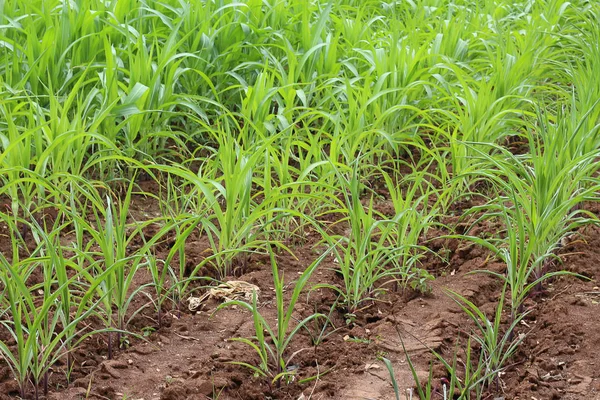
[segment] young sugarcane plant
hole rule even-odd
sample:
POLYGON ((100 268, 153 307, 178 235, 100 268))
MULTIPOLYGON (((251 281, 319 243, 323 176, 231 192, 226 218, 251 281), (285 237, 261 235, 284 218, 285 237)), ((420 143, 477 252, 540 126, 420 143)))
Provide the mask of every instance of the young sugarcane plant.
MULTIPOLYGON (((132 179, 124 198, 117 208, 109 195, 106 199, 106 205, 103 209, 93 208, 95 221, 93 225, 80 215, 76 214, 71 215, 83 229, 90 235, 92 239, 85 249, 75 249, 78 258, 85 258, 97 276, 101 275, 105 278, 97 288, 98 294, 103 300, 104 322, 107 329, 113 328, 116 333, 117 347, 122 349, 121 339, 129 321, 147 305, 137 309, 127 319, 126 317, 133 300, 148 284, 133 288, 133 280, 139 269, 147 265, 148 260, 147 246, 142 248, 130 254, 131 243, 142 233, 143 228, 155 221, 151 220, 138 224, 130 231, 128 222, 129 210, 134 182, 132 179), (93 242, 100 248, 98 253, 89 251, 93 242), (108 270, 112 272, 108 274, 103 273, 108 270)), ((109 359, 113 357, 113 335, 109 330, 108 337, 108 355, 109 359)), ((91 281, 96 281, 96 276, 90 274, 87 278, 91 281)))
MULTIPOLYGON (((441 354, 431 349, 430 351, 445 368, 449 378, 442 378, 439 386, 433 382, 433 371, 431 367, 426 381, 420 378, 416 367, 410 357, 399 330, 395 327, 398 333, 408 366, 415 383, 415 389, 407 388, 406 400, 439 398, 445 400, 455 399, 460 400, 482 399, 486 382, 500 371, 486 371, 482 353, 477 361, 472 356, 473 351, 472 338, 468 337, 463 356, 459 355, 461 351, 457 342, 451 361, 446 360, 441 354), (460 372, 459 363, 464 367, 460 372), (412 397, 416 393, 419 397, 412 397)), ((396 400, 401 400, 400 388, 395 378, 395 374, 392 362, 385 357, 381 357, 389 373, 396 400)))
POLYGON ((518 325, 528 313, 528 311, 520 313, 518 316, 511 318, 510 324, 504 330, 501 325, 502 319, 502 314, 505 303, 505 296, 508 284, 504 283, 500 298, 497 305, 493 320, 490 321, 483 311, 472 302, 454 291, 446 290, 449 295, 461 308, 475 325, 475 333, 471 334, 472 339, 479 344, 482 352, 480 362, 484 368, 483 373, 487 378, 485 382, 487 386, 491 385, 493 381, 498 379, 499 375, 524 339, 526 334, 521 334, 515 337, 515 331, 518 325))
POLYGON ((283 274, 280 274, 273 251, 269 244, 272 271, 276 297, 277 317, 276 328, 273 328, 259 311, 258 301, 256 292, 253 293, 253 298, 251 303, 243 301, 229 301, 220 305, 215 312, 222 308, 237 305, 252 312, 255 332, 254 338, 234 338, 230 340, 243 343, 251 347, 259 355, 260 363, 257 367, 246 362, 235 361, 230 363, 250 368, 257 376, 268 377, 279 386, 282 381, 292 376, 295 372, 289 369, 289 364, 295 355, 304 349, 299 350, 286 357, 286 351, 298 331, 305 327, 307 323, 317 318, 327 318, 322 313, 315 313, 305 318, 292 327, 290 323, 295 306, 301 293, 313 272, 330 252, 325 252, 310 264, 294 284, 294 288, 287 307, 284 302, 284 283, 283 274))
MULTIPOLYGON (((27 258, 17 263, 11 263, 0 253, 0 283, 3 287, 3 296, 7 302, 1 304, 0 323, 10 334, 16 344, 10 347, 0 340, 0 354, 7 363, 18 384, 21 398, 26 398, 28 380, 33 383, 35 400, 40 397, 39 387, 42 383, 44 395, 48 392, 47 374, 56 361, 88 337, 103 330, 90 331, 85 328, 79 328, 83 321, 94 315, 103 298, 96 299, 97 288, 106 276, 114 271, 108 269, 98 276, 86 289, 72 306, 75 310, 68 310, 72 314, 68 319, 64 318, 62 304, 68 300, 64 298, 65 292, 79 287, 83 269, 70 278, 64 280, 50 276, 48 284, 44 283, 29 287, 27 282, 34 270, 42 264, 45 269, 53 268, 53 258, 41 255, 27 258)), ((55 249, 51 247, 45 250, 51 254, 55 249)))
MULTIPOLYGON (((82 315, 94 310, 90 299, 95 292, 89 290, 93 282, 84 283, 85 279, 70 280, 69 275, 74 275, 82 279, 88 272, 83 266, 78 263, 77 251, 73 258, 65 258, 65 248, 60 242, 60 235, 71 222, 68 220, 59 225, 64 216, 68 215, 64 208, 61 208, 53 226, 49 231, 46 227, 42 228, 34 219, 33 224, 38 236, 40 236, 42 241, 44 257, 40 259, 44 272, 48 271, 43 283, 44 294, 53 292, 53 286, 58 285, 61 294, 56 300, 56 309, 55 314, 67 338, 76 338, 80 333, 77 325, 72 322, 78 321, 82 315)), ((67 359, 66 364, 66 377, 68 383, 73 369, 73 362, 72 351, 75 344, 72 340, 64 341, 64 352, 67 359)), ((44 377, 44 394, 47 395, 48 387, 47 372, 44 377)))
POLYGON ((549 272, 546 268, 563 238, 581 226, 597 221, 594 215, 578 207, 582 202, 593 198, 600 185, 597 179, 591 175, 599 168, 595 160, 600 154, 598 150, 572 157, 560 152, 560 143, 568 142, 569 138, 557 134, 556 128, 550 125, 542 129, 542 138, 529 136, 530 155, 526 157, 516 156, 503 149, 497 149, 502 156, 491 156, 483 152, 478 153, 495 168, 481 169, 477 174, 492 183, 499 189, 501 195, 485 205, 471 209, 468 214, 483 210, 486 214, 473 222, 498 217, 506 227, 505 237, 487 239, 466 235, 459 236, 488 248, 507 265, 506 275, 486 271, 506 281, 509 286, 513 321, 522 311, 522 304, 533 290, 541 293, 543 281, 554 276, 564 274, 577 275, 566 271, 549 272))
MULTIPOLYGON (((445 202, 448 191, 438 190, 433 187, 433 182, 438 179, 427 172, 429 165, 425 165, 400 179, 393 179, 386 171, 381 171, 395 214, 392 219, 394 231, 392 237, 392 246, 407 249, 402 252, 400 263, 406 277, 403 282, 409 285, 412 289, 426 292, 430 290, 428 284, 435 278, 424 269, 418 268, 418 260, 428 249, 418 243, 422 237, 426 235, 429 228, 436 224, 436 218, 439 214, 438 208, 445 202), (433 205, 428 204, 433 198, 437 199, 433 205)), ((395 170, 401 170, 397 166, 395 170)))
POLYGON ((201 219, 183 214, 165 218, 162 228, 151 237, 148 241, 141 235, 144 245, 138 252, 146 255, 148 270, 152 279, 151 285, 154 289, 155 297, 148 295, 157 312, 157 326, 162 327, 163 317, 162 309, 165 302, 170 297, 179 314, 184 292, 192 281, 199 279, 194 272, 186 277, 186 260, 185 249, 186 241, 201 219), (160 241, 165 240, 171 235, 175 235, 168 256, 162 261, 152 250, 160 241), (175 256, 179 256, 179 267, 177 270, 172 266, 175 256))
POLYGON ((411 209, 406 209, 391 218, 387 218, 374 211, 373 197, 366 207, 361 202, 361 185, 356 162, 350 169, 348 177, 335 166, 343 191, 344 207, 336 211, 346 215, 344 219, 349 225, 349 235, 325 235, 322 241, 327 244, 335 257, 335 262, 339 264, 339 271, 343 280, 342 288, 329 284, 316 285, 332 289, 341 295, 348 314, 353 314, 361 308, 365 302, 375 300, 376 283, 386 284, 386 281, 400 282, 404 285, 409 284, 413 277, 422 278, 426 276, 412 269, 418 256, 413 251, 418 247, 416 241, 422 228, 417 226, 411 227, 410 213, 411 209))

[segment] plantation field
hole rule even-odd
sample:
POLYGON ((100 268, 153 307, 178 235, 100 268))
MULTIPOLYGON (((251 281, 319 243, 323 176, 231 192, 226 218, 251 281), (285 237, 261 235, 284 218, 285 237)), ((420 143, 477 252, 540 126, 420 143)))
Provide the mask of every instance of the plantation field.
POLYGON ((9 399, 422 399, 600 399, 599 345, 600 185, 600 3, 595 1, 376 0, 161 0, 0 0, 0 400, 9 399))

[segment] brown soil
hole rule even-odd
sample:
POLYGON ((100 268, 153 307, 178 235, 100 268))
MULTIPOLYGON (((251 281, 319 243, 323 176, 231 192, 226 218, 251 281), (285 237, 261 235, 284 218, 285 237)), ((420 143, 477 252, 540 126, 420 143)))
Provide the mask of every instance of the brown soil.
MULTIPOLYGON (((86 340, 74 354, 75 364, 71 385, 64 378, 64 365, 55 365, 50 377, 51 391, 48 399, 134 399, 157 400, 196 399, 394 399, 389 373, 379 357, 384 356, 391 360, 402 393, 415 385, 404 351, 409 354, 421 380, 426 380, 431 368, 437 393, 432 398, 442 398, 439 386, 448 373, 434 359, 430 350, 435 350, 450 360, 458 339, 463 346, 472 327, 459 306, 445 293, 448 289, 461 294, 491 315, 495 310, 501 286, 492 276, 467 273, 484 268, 501 273, 503 266, 477 246, 446 239, 426 242, 438 256, 425 257, 422 265, 437 277, 428 294, 390 291, 378 301, 361 310, 349 324, 341 310, 331 309, 336 297, 329 290, 319 289, 305 294, 294 310, 298 321, 316 311, 331 315, 333 328, 328 326, 323 343, 315 348, 312 338, 319 327, 309 324, 292 342, 288 355, 298 352, 290 363, 297 371, 295 379, 278 387, 268 379, 255 377, 248 368, 229 363, 236 360, 258 366, 258 357, 249 347, 228 339, 254 336, 251 314, 238 308, 227 308, 213 313, 218 303, 209 301, 199 312, 190 312, 184 303, 181 311, 165 310, 164 325, 158 328, 153 310, 148 309, 134 319, 131 330, 151 332, 145 341, 131 337, 129 347, 118 351, 114 360, 106 360, 106 336, 98 335, 86 340), (299 381, 319 376, 304 383, 299 381)), ((532 311, 517 329, 528 336, 499 382, 488 391, 487 399, 600 399, 600 360, 597 356, 600 345, 600 285, 597 280, 600 267, 600 228, 588 227, 561 250, 562 268, 587 276, 590 281, 565 276, 548 284, 545 293, 526 302, 532 311)), ((245 272, 231 279, 243 280, 260 286, 260 311, 274 327, 276 314, 271 272, 265 257, 253 255, 245 272)), ((289 283, 317 256, 310 241, 293 249, 297 259, 284 253, 278 257, 279 265, 289 283)), ((0 399, 16 398, 18 390, 7 366, 0 362, 0 399)), ((311 278, 311 283, 339 283, 333 260, 328 258, 311 278)), ((187 258, 191 264, 197 264, 209 248, 206 239, 197 235, 190 241, 187 258)), ((134 207, 141 215, 152 215, 158 212, 155 204, 138 197, 134 207)), ((6 239, 6 226, 0 222, 0 251, 7 253, 11 246, 6 239)), ((498 227, 483 224, 475 233, 492 232, 498 227)), ((140 286, 149 278, 140 274, 137 279, 140 286)), ((385 210, 390 204, 379 204, 378 209, 385 210)))

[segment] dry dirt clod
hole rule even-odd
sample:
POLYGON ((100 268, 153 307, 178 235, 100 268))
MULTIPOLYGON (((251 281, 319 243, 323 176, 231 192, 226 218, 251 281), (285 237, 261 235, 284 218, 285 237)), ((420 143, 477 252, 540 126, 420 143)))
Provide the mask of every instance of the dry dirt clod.
POLYGON ((122 362, 115 360, 108 360, 102 363, 102 371, 106 372, 108 374, 113 378, 118 379, 121 377, 121 373, 116 370, 120 369, 124 369, 128 368, 128 365, 122 362))
POLYGON ((156 351, 157 350, 150 346, 142 345, 144 346, 136 346, 131 349, 131 351, 137 353, 141 355, 148 355, 156 351))

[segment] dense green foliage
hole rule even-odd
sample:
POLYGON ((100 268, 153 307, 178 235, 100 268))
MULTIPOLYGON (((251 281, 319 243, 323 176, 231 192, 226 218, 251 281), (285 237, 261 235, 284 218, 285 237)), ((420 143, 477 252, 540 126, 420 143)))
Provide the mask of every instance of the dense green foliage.
MULTIPOLYGON (((473 386, 464 385, 463 395, 480 394, 514 351, 512 330, 522 317, 521 305, 532 289, 553 273, 546 270, 561 239, 594 218, 579 210, 582 201, 597 200, 600 105, 600 3, 592 1, 417 0, 391 1, 191 0, 0 0, 0 195, 2 234, 11 251, 0 255, 0 323, 17 340, 17 346, 0 345, 25 398, 32 381, 36 396, 48 370, 59 357, 65 357, 91 331, 81 322, 92 315, 101 319, 109 336, 108 355, 120 344, 136 296, 146 293, 157 310, 159 327, 164 306, 179 307, 201 276, 223 279, 243 267, 252 252, 294 251, 292 243, 307 243, 309 231, 321 235, 314 250, 334 256, 344 282, 330 285, 349 314, 355 313, 394 284, 425 291, 432 277, 418 262, 428 250, 425 238, 431 227, 440 225, 457 200, 478 192, 490 201, 466 214, 480 220, 495 217, 508 229, 491 238, 462 237, 484 245, 507 264, 506 287, 493 323, 465 298, 458 300, 477 325, 473 338, 485 348, 473 386), (162 213, 142 220, 129 209, 141 176, 156 181, 158 190, 143 195, 156 199, 162 213), (186 242, 198 231, 208 239, 212 252, 190 271, 186 266, 186 242), (148 269, 153 282, 134 288, 133 278, 140 269, 148 269), (165 260, 157 258, 156 246, 168 237, 175 237, 165 260), (374 205, 386 195, 393 205, 393 215, 377 211, 374 205), (505 302, 513 321, 502 328, 499 320, 505 302), (42 271, 43 283, 31 284, 33 271, 42 271), (149 225, 159 227, 150 238, 144 232, 149 225)), ((292 336, 280 327, 270 332, 275 350, 257 344, 263 364, 254 370, 279 379, 286 365, 283 353, 292 336), (271 356, 277 368, 272 372, 266 363, 271 356)), ((269 327, 254 304, 244 303, 255 315, 258 330, 269 327)), ((273 266, 276 288, 284 284, 273 266)), ((281 317, 291 323, 280 303, 281 317)))

